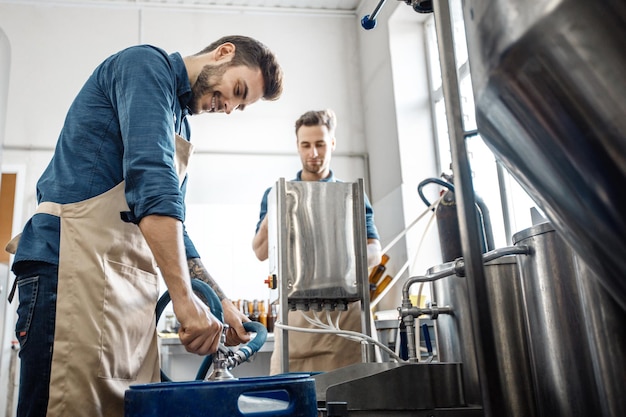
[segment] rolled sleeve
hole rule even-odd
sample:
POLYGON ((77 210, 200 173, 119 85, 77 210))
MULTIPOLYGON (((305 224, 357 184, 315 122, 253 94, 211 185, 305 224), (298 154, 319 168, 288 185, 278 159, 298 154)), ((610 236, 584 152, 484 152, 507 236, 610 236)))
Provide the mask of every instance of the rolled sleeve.
POLYGON ((379 234, 376 226, 374 220, 374 214, 373 209, 367 195, 364 196, 365 204, 366 230, 366 234, 368 239, 375 239, 380 240, 379 234))
POLYGON ((132 48, 121 54, 111 63, 113 76, 110 80, 110 89, 113 103, 117 110, 124 149, 123 162, 123 173, 126 184, 126 197, 130 210, 127 220, 137 223, 145 216, 154 214, 168 216, 184 221, 184 200, 175 167, 175 146, 173 109, 177 99, 176 90, 176 83, 166 54, 155 48, 145 48, 132 48))
POLYGON ((258 220, 255 232, 256 233, 259 231, 261 224, 263 220, 267 214, 268 196, 271 190, 272 190, 272 186, 265 191, 265 192, 262 198, 260 209, 259 220, 258 220))

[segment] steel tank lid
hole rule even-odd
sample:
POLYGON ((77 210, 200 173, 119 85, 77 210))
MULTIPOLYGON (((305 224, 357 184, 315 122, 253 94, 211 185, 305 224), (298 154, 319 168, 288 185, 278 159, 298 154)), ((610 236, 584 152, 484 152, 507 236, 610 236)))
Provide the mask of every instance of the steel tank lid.
POLYGON ((550 222, 543 222, 526 229, 514 234, 512 237, 512 241, 514 245, 515 245, 523 240, 527 239, 531 237, 546 233, 552 232, 556 231, 550 222))

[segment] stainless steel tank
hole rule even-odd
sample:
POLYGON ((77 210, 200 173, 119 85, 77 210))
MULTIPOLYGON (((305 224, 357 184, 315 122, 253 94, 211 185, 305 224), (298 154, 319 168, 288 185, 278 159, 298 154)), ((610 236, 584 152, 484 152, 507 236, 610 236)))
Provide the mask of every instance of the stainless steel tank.
MULTIPOLYGON (((485 263, 484 267, 488 290, 489 307, 497 348, 497 357, 487 359, 496 362, 500 377, 502 396, 490 400, 499 403, 497 409, 506 411, 507 417, 534 417, 535 413, 530 365, 523 312, 521 285, 516 256, 507 256, 485 263)), ((442 314, 436 319, 439 360, 443 362, 462 362, 466 401, 470 404, 482 404, 476 360, 476 352, 465 278, 450 276, 433 282, 433 300, 440 306, 450 306, 454 310, 452 315, 442 314)), ((431 275, 450 268, 454 263, 450 262, 430 269, 426 274, 431 275)))
POLYGON ((615 417, 626 416, 626 310, 623 310, 599 283, 598 279, 593 279, 595 274, 584 262, 580 257, 575 256, 577 280, 582 299, 585 316, 585 326, 590 344, 593 367, 600 398, 601 411, 598 415, 615 417))
POLYGON ((270 271, 275 270, 282 284, 290 304, 306 307, 312 302, 356 301, 362 299, 364 294, 369 294, 369 289, 363 287, 367 279, 364 195, 362 181, 353 183, 333 182, 287 181, 281 178, 270 192, 268 199, 268 252, 270 260, 270 271))
POLYGON ((531 250, 529 255, 519 257, 528 338, 538 415, 543 417, 562 416, 585 416, 600 415, 601 404, 594 370, 590 339, 586 327, 586 312, 582 296, 578 286, 577 268, 573 251, 557 233, 550 223, 542 223, 513 235, 514 244, 528 246, 531 250))
POLYGON ((626 19, 626 0, 465 0, 463 6, 479 133, 496 156, 542 209, 561 235, 594 271, 597 277, 622 308, 626 310, 626 197, 623 187, 626 182, 626 19))

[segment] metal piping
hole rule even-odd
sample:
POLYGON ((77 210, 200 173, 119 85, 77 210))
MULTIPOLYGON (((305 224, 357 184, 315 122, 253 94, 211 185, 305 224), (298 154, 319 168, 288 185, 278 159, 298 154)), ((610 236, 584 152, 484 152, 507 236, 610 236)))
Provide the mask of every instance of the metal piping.
POLYGON ((504 228, 505 232, 505 238, 508 245, 512 242, 512 232, 511 219, 508 201, 509 192, 506 183, 505 170, 500 161, 496 160, 496 165, 498 182, 499 186, 499 193, 501 201, 501 205, 502 211, 504 228))
MULTIPOLYGON (((464 258, 460 258, 455 260, 453 265, 448 268, 443 269, 435 273, 424 276, 409 277, 405 282, 402 289, 402 296, 403 300, 410 300, 409 295, 411 286, 416 283, 435 281, 452 275, 465 276, 465 265, 464 258)), ((528 255, 531 250, 529 246, 525 245, 521 245, 495 249, 482 255, 483 263, 486 263, 505 256, 512 255, 528 255)))
MULTIPOLYGON (((430 315, 432 319, 436 319, 439 314, 452 314, 454 310, 451 306, 438 307, 435 303, 428 308, 421 308, 413 306, 410 300, 409 293, 410 287, 416 283, 431 282, 452 275, 456 275, 461 277, 465 276, 465 266, 463 258, 458 258, 451 267, 426 276, 422 276, 410 277, 403 286, 402 293, 402 305, 399 310, 402 321, 406 328, 407 338, 408 362, 419 362, 415 340, 417 330, 415 330, 415 319, 422 315, 430 315)), ((489 262, 501 257, 511 255, 528 255, 530 252, 530 246, 522 245, 496 249, 484 254, 482 257, 484 263, 489 262)))

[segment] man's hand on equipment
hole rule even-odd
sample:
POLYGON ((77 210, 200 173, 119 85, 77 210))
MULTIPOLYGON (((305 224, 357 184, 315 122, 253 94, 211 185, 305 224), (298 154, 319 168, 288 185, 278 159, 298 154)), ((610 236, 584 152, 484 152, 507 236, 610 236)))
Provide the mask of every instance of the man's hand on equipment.
POLYGON ((209 307, 204 304, 195 294, 191 293, 189 301, 183 302, 173 303, 174 311, 177 318, 181 325, 179 331, 179 337, 181 342, 187 351, 193 353, 201 355, 207 355, 215 353, 218 349, 223 326, 219 319, 214 316, 210 311, 209 307))
POLYGON ((372 268, 376 266, 380 263, 382 255, 382 250, 381 245, 379 241, 375 239, 368 239, 367 248, 366 246, 367 252, 367 260, 368 268, 372 268))
POLYGON ((227 299, 222 299, 222 305, 225 321, 229 326, 226 333, 226 346, 235 346, 242 343, 246 343, 250 341, 251 337, 249 333, 247 333, 243 326, 242 322, 248 322, 250 320, 234 306, 231 300, 227 299))

